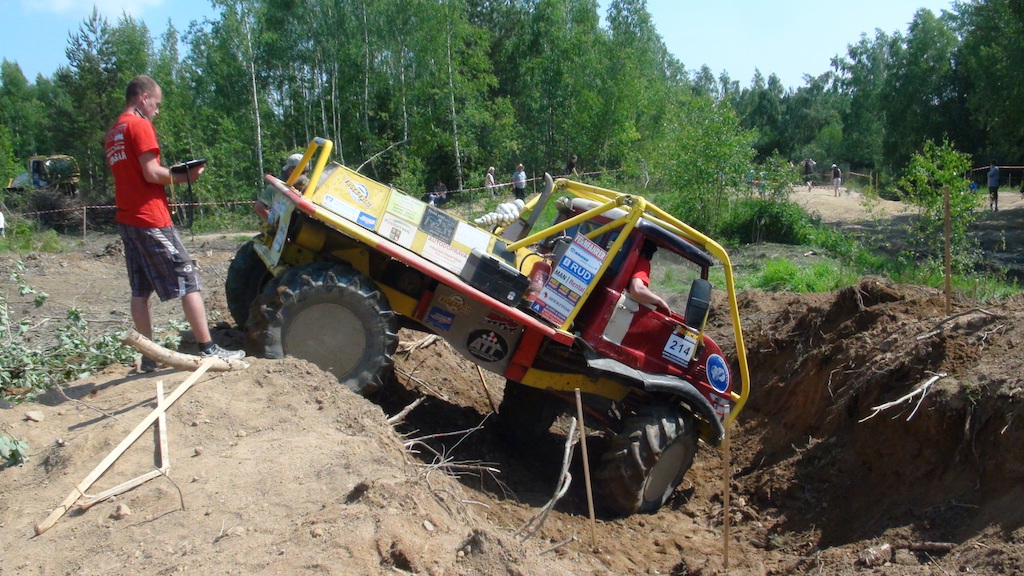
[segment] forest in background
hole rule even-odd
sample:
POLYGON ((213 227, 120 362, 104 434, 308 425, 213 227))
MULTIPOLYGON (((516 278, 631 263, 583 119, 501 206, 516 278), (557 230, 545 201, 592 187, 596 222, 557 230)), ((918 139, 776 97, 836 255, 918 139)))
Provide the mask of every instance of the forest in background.
POLYGON ((24 171, 24 159, 33 154, 71 154, 81 164, 80 198, 89 203, 110 202, 114 191, 102 154, 105 131, 123 107, 125 86, 131 77, 146 72, 164 88, 164 106, 156 121, 166 163, 200 156, 211 160, 200 193, 207 202, 252 200, 264 173, 277 173, 285 156, 319 135, 334 140, 336 160, 418 195, 439 179, 455 190, 480 188, 488 167, 494 165, 499 182, 508 180, 517 163, 525 164, 530 177, 563 173, 568 158, 577 155, 577 169, 597 182, 626 191, 641 191, 698 227, 714 232, 730 200, 752 172, 776 176, 808 156, 817 159, 820 171, 834 161, 848 173, 874 174, 881 187, 895 187, 912 156, 930 142, 943 143, 973 157, 973 165, 1018 164, 1024 157, 1022 86, 1015 72, 1024 69, 1024 1, 994 0, 957 3, 951 12, 918 11, 906 31, 866 35, 833 60, 831 68, 795 89, 784 89, 776 76, 757 73, 748 86, 705 67, 690 69, 667 50, 642 0, 610 0, 603 22, 596 0, 211 0, 219 15, 179 31, 170 25, 156 37, 146 23, 124 15, 114 24, 94 13, 67 39, 68 66, 29 81, 14 61, 0 63, 0 180, 24 171))

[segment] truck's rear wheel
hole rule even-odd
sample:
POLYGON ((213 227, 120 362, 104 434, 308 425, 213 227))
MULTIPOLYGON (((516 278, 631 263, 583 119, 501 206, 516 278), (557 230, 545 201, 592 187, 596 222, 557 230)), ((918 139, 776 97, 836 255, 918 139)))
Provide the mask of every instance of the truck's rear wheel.
POLYGON ((291 270, 266 287, 259 309, 264 322, 250 322, 250 327, 263 325, 257 336, 268 358, 281 358, 288 355, 307 360, 334 375, 341 382, 357 393, 368 394, 379 388, 383 371, 392 366, 392 356, 398 344, 396 317, 385 297, 370 280, 348 265, 329 263, 316 263, 291 270))
POLYGON ((562 410, 562 402, 544 391, 510 380, 506 380, 503 396, 498 411, 501 421, 501 433, 510 439, 526 441, 535 440, 548 431, 562 410))
POLYGON ((595 474, 595 490, 598 500, 607 511, 619 515, 629 515, 639 512, 654 512, 664 504, 681 482, 696 453, 698 439, 694 417, 674 406, 660 405, 647 408, 625 422, 623 431, 614 438, 608 451, 603 455, 599 470, 595 474))
POLYGON ((238 250, 228 269, 225 285, 225 295, 229 311, 237 326, 244 328, 247 324, 250 313, 250 309, 263 287, 273 277, 254 249, 255 238, 246 242, 238 250))

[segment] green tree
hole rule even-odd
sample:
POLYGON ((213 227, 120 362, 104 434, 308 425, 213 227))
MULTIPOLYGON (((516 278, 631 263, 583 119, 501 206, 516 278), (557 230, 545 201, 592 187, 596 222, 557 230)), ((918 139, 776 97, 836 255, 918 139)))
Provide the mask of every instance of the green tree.
POLYGON ((971 114, 971 119, 977 133, 983 134, 985 139, 977 144, 977 152, 991 157, 998 156, 1017 158, 1024 156, 1024 133, 1019 129, 1024 123, 1024 109, 1020 106, 1024 93, 1024 88, 1019 80, 1020 71, 1024 69, 1024 4, 1016 0, 987 0, 983 2, 958 3, 957 8, 960 14, 959 33, 963 39, 958 51, 958 73, 963 82, 960 92, 971 114))
POLYGON ((944 246, 944 191, 948 188, 952 240, 951 244, 954 264, 958 271, 966 271, 971 264, 976 243, 967 233, 967 229, 977 216, 983 197, 968 189, 969 181, 963 176, 969 172, 971 165, 970 157, 955 150, 948 140, 939 145, 927 140, 920 152, 911 156, 909 163, 899 183, 903 200, 920 208, 920 214, 915 224, 916 230, 911 236, 922 243, 920 247, 936 255, 941 254, 944 246))
POLYGON ((716 104, 710 98, 682 95, 671 105, 666 116, 669 120, 663 130, 651 137, 644 150, 651 180, 650 187, 661 192, 655 198, 663 207, 697 227, 711 233, 716 231, 721 217, 729 208, 735 191, 743 189, 743 179, 753 160, 752 144, 754 135, 740 129, 738 118, 732 108, 725 104, 716 104))
POLYGON ((846 57, 833 58, 832 66, 837 75, 837 88, 848 103, 842 114, 842 121, 845 128, 841 155, 850 165, 871 168, 884 166, 883 142, 885 138, 886 117, 889 94, 887 86, 888 75, 892 66, 890 54, 897 39, 876 28, 873 39, 861 34, 859 42, 848 47, 846 57))
POLYGON ((0 121, 9 132, 11 151, 17 158, 23 159, 41 150, 42 136, 42 128, 46 112, 38 97, 37 89, 28 83, 18 64, 4 59, 0 65, 0 121))
POLYGON ((957 40, 950 26, 928 9, 921 9, 916 12, 905 37, 891 48, 892 67, 887 77, 886 129, 883 143, 886 160, 896 171, 906 164, 912 154, 928 140, 938 141, 949 137, 951 121, 956 118, 957 98, 954 79, 953 58, 957 40))

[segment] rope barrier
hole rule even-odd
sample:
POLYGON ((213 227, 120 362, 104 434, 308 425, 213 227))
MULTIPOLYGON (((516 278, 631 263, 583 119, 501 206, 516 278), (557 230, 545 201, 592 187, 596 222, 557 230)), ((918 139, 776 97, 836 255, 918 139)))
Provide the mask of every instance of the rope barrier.
MULTIPOLYGON (((82 210, 107 209, 116 209, 116 205, 86 205, 72 208, 59 209, 29 212, 17 213, 11 213, 11 217, 24 217, 65 212, 78 212, 82 210)), ((174 208, 190 206, 220 206, 243 205, 250 205, 254 203, 254 199, 245 201, 223 201, 205 202, 183 203, 172 203, 167 206, 174 208)))
MULTIPOLYGON (((10 213, 10 217, 28 217, 67 212, 78 212, 84 210, 116 209, 116 205, 87 205, 78 207, 18 213, 10 213)), ((188 202, 179 202, 169 203, 168 206, 173 209, 192 206, 222 206, 226 207, 238 205, 253 205, 255 200, 239 201, 188 202)), ((449 191, 451 193, 470 194, 488 190, 486 186, 465 188, 449 191)), ((615 169, 613 170, 597 171, 580 173, 579 178, 619 172, 625 169, 615 169)), ((509 181, 495 184, 494 190, 513 187, 509 181)), ((527 178, 527 183, 543 181, 543 177, 527 178)), ((565 176, 557 176, 560 178, 565 176)))

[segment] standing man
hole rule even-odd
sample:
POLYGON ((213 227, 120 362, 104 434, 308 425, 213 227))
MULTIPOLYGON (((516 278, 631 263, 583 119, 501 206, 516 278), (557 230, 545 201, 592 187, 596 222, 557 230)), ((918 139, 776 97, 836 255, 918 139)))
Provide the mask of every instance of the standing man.
POLYGON ((492 166, 488 168, 487 173, 485 177, 485 188, 491 197, 494 198, 497 187, 494 175, 495 169, 496 168, 492 166))
POLYGON ((990 199, 989 210, 998 211, 998 200, 999 178, 999 169, 994 162, 990 162, 990 167, 987 173, 987 179, 990 199))
MULTIPOLYGON (((130 81, 126 90, 126 106, 106 135, 106 161, 112 172, 115 184, 116 219, 119 233, 123 241, 131 291, 131 313, 137 332, 152 339, 152 318, 150 298, 154 290, 162 301, 181 297, 183 311, 198 344, 200 356, 233 359, 245 358, 244 351, 226 351, 212 341, 201 292, 201 282, 194 263, 184 247, 171 219, 165 185, 198 180, 205 166, 194 166, 186 173, 175 173, 161 164, 160 149, 152 119, 158 114, 162 100, 162 90, 152 78, 140 75, 130 81)), ((156 370, 155 360, 143 358, 141 371, 156 370)))
POLYGON ((0 237, 5 237, 5 218, 1 210, 0 212, 0 237))
POLYGON ((814 173, 814 169, 816 165, 816 163, 812 158, 808 157, 804 162, 804 170, 805 180, 808 188, 808 192, 811 192, 814 173))
POLYGON ((842 175, 841 171, 836 164, 832 164, 831 168, 832 170, 832 182, 834 190, 835 197, 840 197, 840 187, 842 180, 842 175))
POLYGON ((512 182, 515 198, 521 200, 525 200, 526 183, 527 181, 524 165, 520 163, 518 164, 515 172, 513 173, 512 182))

